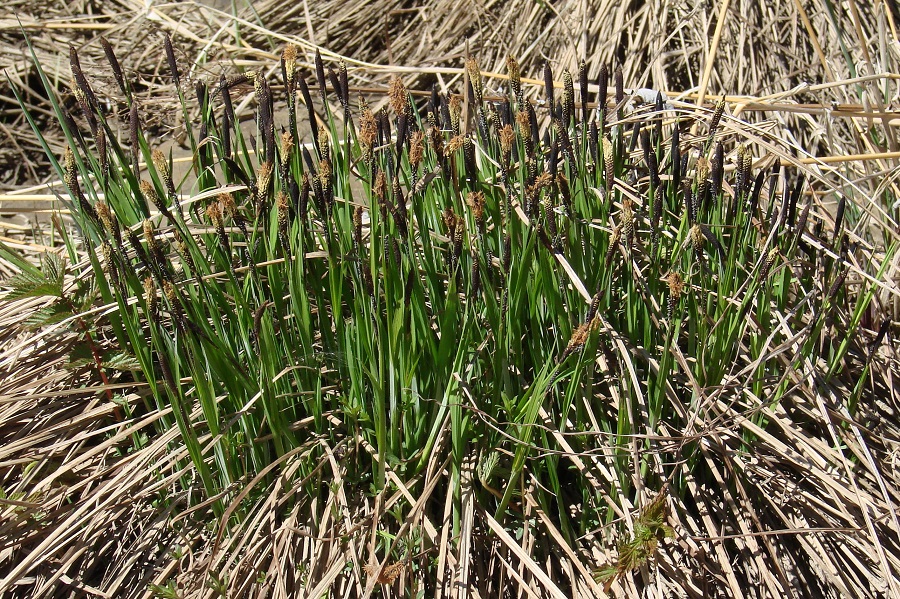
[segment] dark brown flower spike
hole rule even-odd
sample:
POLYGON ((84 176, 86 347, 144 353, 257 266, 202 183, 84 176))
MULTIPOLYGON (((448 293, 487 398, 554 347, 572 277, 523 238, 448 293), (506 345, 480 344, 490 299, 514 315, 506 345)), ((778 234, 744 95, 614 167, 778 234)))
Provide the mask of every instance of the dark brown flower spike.
POLYGON ((608 100, 608 96, 609 74, 607 64, 601 64, 600 71, 598 77, 598 105, 597 107, 601 114, 605 114, 608 100))
POLYGON ((834 244, 836 247, 842 231, 844 217, 846 206, 846 196, 841 195, 836 212, 834 224, 834 244))
POLYGON ((174 50, 170 35, 166 32, 164 35, 164 45, 165 53, 169 69, 176 87, 180 94, 180 75, 174 50))
POLYGON ((189 248, 187 244, 177 228, 173 229, 174 245, 181 256, 183 263, 187 265, 191 273, 195 274, 197 273, 197 269, 189 248))
POLYGON ((680 139, 680 129, 677 121, 672 132, 670 143, 670 166, 673 185, 676 190, 680 187, 681 179, 681 162, 680 139))
POLYGON ((579 67, 579 87, 582 117, 582 123, 587 123, 589 116, 589 110, 588 106, 589 102, 588 79, 587 69, 585 60, 581 60, 579 67))
POLYGON ((96 146, 100 169, 100 174, 101 184, 106 187, 109 177, 109 165, 106 135, 104 129, 99 129, 95 137, 96 146))
POLYGON ((327 102, 327 94, 325 72, 323 63, 320 51, 317 48, 314 60, 316 77, 323 103, 327 102))
POLYGON ((345 110, 347 119, 349 120, 349 113, 350 107, 349 94, 348 73, 346 65, 343 59, 339 62, 339 80, 341 88, 341 102, 345 110))
POLYGON ((722 142, 716 142, 715 151, 711 167, 711 186, 710 184, 711 197, 715 200, 721 193, 724 174, 724 148, 722 142))
POLYGON ((64 182, 69 189, 71 194, 76 200, 81 210, 98 228, 102 226, 96 211, 93 206, 89 203, 82 190, 78 180, 78 169, 74 154, 71 148, 67 147, 64 154, 64 182))
POLYGON ((572 125, 572 121, 575 117, 574 86, 572 75, 566 68, 563 73, 563 94, 562 107, 563 111, 562 120, 563 124, 567 128, 572 125))
POLYGON ((77 86, 84 95, 89 105, 93 109, 99 109, 100 105, 91 87, 82 70, 77 52, 74 46, 69 45, 69 51, 70 65, 73 78, 77 86))
POLYGON ((543 73, 545 88, 545 96, 549 112, 553 114, 555 110, 554 97, 554 87, 553 74, 549 62, 544 62, 543 73))
POLYGON ((113 72, 114 78, 123 95, 127 97, 128 94, 122 69, 120 64, 109 41, 104 37, 100 35, 100 41, 107 59, 113 72))
POLYGON ((392 190, 393 202, 391 206, 393 219, 398 232, 401 238, 406 240, 408 236, 407 210, 406 203, 400 184, 399 178, 395 176, 392 183, 392 190))
POLYGON ((787 226, 793 228, 796 215, 796 207, 803 192, 803 187, 805 184, 805 175, 801 173, 798 177, 792 190, 788 205, 787 226))
POLYGON ((168 268, 168 262, 166 258, 161 244, 156 236, 155 230, 152 223, 149 219, 145 219, 142 224, 144 238, 147 243, 148 254, 150 259, 150 264, 153 270, 159 275, 161 280, 166 280, 172 278, 168 268))
POLYGON ((298 206, 298 216, 302 223, 306 219, 308 212, 308 208, 311 189, 310 179, 308 174, 304 173, 302 177, 298 206))
POLYGON ((622 120, 624 114, 623 110, 624 92, 623 74, 622 67, 618 66, 616 69, 614 76, 615 92, 615 101, 617 109, 617 119, 622 120))
POLYGON ((810 212, 812 201, 807 201, 802 209, 796 228, 796 240, 799 245, 802 241, 803 232, 805 232, 810 212))
POLYGON ((364 212, 363 206, 356 206, 353 215, 353 241, 357 256, 361 250, 363 243, 362 235, 363 229, 363 224, 362 219, 364 212))
POLYGON ((651 219, 651 245, 655 253, 659 242, 661 218, 663 211, 663 204, 665 196, 663 185, 656 188, 652 206, 651 219))
MULTIPOLYGON (((297 82, 302 96, 307 107, 310 130, 316 131, 317 129, 316 125, 317 121, 311 95, 306 80, 302 77, 298 77, 297 82)), ((313 140, 317 145, 317 141, 313 135, 313 140)), ((316 147, 316 152, 318 155, 318 147, 316 147)))

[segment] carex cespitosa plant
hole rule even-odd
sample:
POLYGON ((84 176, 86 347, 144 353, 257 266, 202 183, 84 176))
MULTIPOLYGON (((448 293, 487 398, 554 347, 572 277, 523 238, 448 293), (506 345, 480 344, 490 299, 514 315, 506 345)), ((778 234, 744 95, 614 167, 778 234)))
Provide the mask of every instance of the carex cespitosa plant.
MULTIPOLYGON (((152 144, 142 125, 144 110, 109 46, 106 50, 128 126, 120 133, 71 52, 73 111, 55 104, 70 144, 59 168, 80 237, 71 250, 86 252, 102 301, 114 308, 103 325, 119 349, 133 356, 150 391, 145 409, 164 411, 159 431, 177 427, 188 470, 180 484, 200 482, 215 511, 240 520, 243 509, 225 509, 247 480, 263 486, 288 462, 307 495, 320 488, 324 444, 343 447, 345 480, 375 493, 387 487, 391 470, 415 490, 430 462, 448 460, 457 522, 465 467, 477 466, 476 496, 482 505, 512 528, 522 517, 526 484, 569 541, 614 517, 610 504, 635 495, 635 472, 645 487, 684 492, 682 461, 704 478, 693 448, 697 424, 719 401, 776 404, 788 389, 777 347, 799 329, 815 331, 787 363, 796 365, 820 351, 832 365, 846 346, 823 346, 831 314, 844 294, 846 244, 814 233, 806 181, 730 130, 724 101, 706 113, 676 109, 662 95, 642 104, 624 89, 621 72, 602 67, 592 80, 584 62, 576 76, 564 72, 561 94, 549 63, 544 69, 545 97, 530 99, 514 59, 508 60, 510 89, 499 88, 468 58, 464 89, 413 96, 395 76, 384 104, 354 93, 344 63, 302 68, 297 47, 284 48, 277 82, 263 69, 192 82, 168 38, 164 48, 187 131, 186 175, 171 154, 152 144), (558 439, 572 452, 591 454, 613 473, 614 484, 598 489, 570 467, 558 439), (680 432, 689 440, 663 447, 653 440, 680 432), (239 99, 251 95, 252 115, 238 113, 239 99)), ((440 517, 447 497, 435 494, 428 507, 440 517)))

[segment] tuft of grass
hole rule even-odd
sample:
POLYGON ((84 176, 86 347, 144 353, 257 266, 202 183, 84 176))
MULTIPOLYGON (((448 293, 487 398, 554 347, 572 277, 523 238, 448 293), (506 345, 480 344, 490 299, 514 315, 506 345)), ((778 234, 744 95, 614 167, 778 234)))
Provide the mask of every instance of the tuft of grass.
MULTIPOLYGON (((614 70, 614 109, 581 96, 578 111, 570 73, 556 99, 551 65, 544 65, 546 103, 533 103, 518 92, 491 96, 474 59, 466 61, 467 88, 417 104, 399 77, 391 82, 388 106, 373 112, 363 97, 354 115, 346 70, 328 76, 318 54, 313 74, 301 69, 290 47, 282 55, 282 88, 263 70, 237 75, 251 84, 257 126, 250 136, 235 121, 228 78, 211 87, 198 80, 193 97, 168 36, 165 51, 192 150, 191 177, 175 181, 170 157, 149 143, 136 116, 122 140, 72 57, 86 129, 74 126, 65 106, 53 105, 70 145, 58 169, 68 189, 74 232, 64 238, 71 265, 49 253, 41 269, 16 275, 6 299, 44 295, 65 302, 64 273, 97 290, 60 317, 83 325, 83 339, 103 338, 92 365, 105 384, 119 363, 130 364, 127 382, 147 389, 130 409, 155 416, 145 439, 131 433, 134 447, 165 447, 170 457, 152 468, 154 504, 175 523, 189 518, 210 524, 193 530, 208 543, 209 558, 201 566, 219 594, 240 595, 269 585, 260 565, 232 561, 248 549, 245 536, 263 525, 301 532, 318 543, 337 541, 356 547, 346 588, 370 591, 378 584, 423 594, 444 583, 447 563, 483 554, 494 570, 461 571, 488 596, 505 581, 505 560, 517 558, 550 594, 595 590, 596 553, 619 538, 605 584, 645 585, 637 574, 673 534, 691 540, 719 534, 712 506, 734 505, 718 522, 751 537, 781 519, 756 515, 775 512, 753 472, 787 411, 803 409, 796 389, 817 395, 845 375, 852 381, 866 372, 853 358, 865 344, 856 336, 895 248, 881 254, 820 233, 794 211, 807 186, 799 167, 780 167, 785 154, 773 140, 728 115, 723 100, 710 115, 657 102, 638 106, 626 92, 621 68, 614 70), (511 533, 530 544, 526 554, 510 545, 511 533), (286 120, 275 111, 276 98, 289 107, 286 120), (320 96, 314 101, 306 78, 313 77, 320 96), (706 124, 701 136, 689 133, 698 120, 706 124)), ((722 543, 710 568, 736 596, 760 574, 753 559, 736 572, 722 543)), ((331 562, 284 574, 292 588, 316 591, 329 586, 331 562)), ((794 545, 766 545, 771 563, 791 562, 803 578, 811 571, 794 545)), ((853 458, 839 449, 846 430, 829 423, 828 462, 845 468, 853 458)), ((893 563, 853 544, 852 558, 890 575, 893 563)), ((852 422, 858 399, 836 396, 827 408, 852 422)), ((766 576, 767 590, 789 592, 786 577, 766 576)), ((869 522, 879 544, 889 522, 869 522)), ((164 579, 154 581, 157 594, 174 588, 164 579)), ((34 562, 25 558, 14 570, 23 576, 34 562)), ((847 224, 859 218, 848 205, 841 217, 847 224)))

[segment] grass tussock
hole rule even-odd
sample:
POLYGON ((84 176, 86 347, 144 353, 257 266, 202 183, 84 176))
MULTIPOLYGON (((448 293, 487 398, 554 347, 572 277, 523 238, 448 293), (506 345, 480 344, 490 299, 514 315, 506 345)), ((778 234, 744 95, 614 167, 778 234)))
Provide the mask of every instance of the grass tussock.
POLYGON ((35 65, 67 142, 61 159, 48 157, 67 190, 72 226, 58 225, 60 253, 49 252, 37 268, 0 246, 18 273, 5 282, 11 315, 34 311, 26 325, 41 332, 1 354, 5 371, 35 359, 54 336, 59 375, 36 381, 9 376, 4 383, 2 540, 0 593, 32 597, 66 587, 111 595, 224 596, 279 593, 432 596, 462 584, 492 597, 514 588, 556 597, 640 593, 745 596, 822 594, 875 596, 897 591, 896 474, 886 467, 897 433, 888 373, 881 296, 896 250, 893 240, 865 226, 890 220, 887 203, 865 208, 833 175, 794 158, 796 147, 735 116, 736 104, 722 101, 708 111, 625 87, 626 71, 541 68, 545 92, 522 93, 524 68, 507 60, 508 94, 469 57, 456 87, 417 94, 395 77, 385 97, 351 91, 347 65, 314 56, 307 69, 290 46, 269 67, 207 82, 189 77, 168 37, 163 51, 191 152, 191 173, 180 178, 145 130, 147 111, 107 54, 130 125, 119 132, 73 51, 70 64, 76 106, 59 105, 38 61, 35 65), (234 104, 245 99, 254 108, 252 133, 240 127, 234 104))

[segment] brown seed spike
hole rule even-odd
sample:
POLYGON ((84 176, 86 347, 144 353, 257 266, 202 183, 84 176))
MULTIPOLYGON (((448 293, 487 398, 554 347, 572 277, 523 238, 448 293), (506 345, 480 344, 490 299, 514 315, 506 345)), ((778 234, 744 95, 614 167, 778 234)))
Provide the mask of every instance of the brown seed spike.
POLYGON ((163 280, 162 285, 164 294, 171 310, 173 318, 178 329, 182 331, 186 329, 186 323, 182 307, 180 294, 171 281, 163 280))
POLYGON ((240 218, 236 203, 232 194, 228 192, 224 192, 217 195, 217 199, 221 207, 222 213, 226 216, 235 220, 239 220, 240 218))
POLYGON ((467 203, 470 207, 479 232, 483 232, 485 223, 485 198, 483 192, 470 192, 467 197, 467 203))
MULTIPOLYGON (((112 246, 106 241, 101 242, 101 249, 102 263, 101 268, 104 273, 110 275, 111 277, 118 278, 117 275, 116 266, 114 260, 114 251, 112 246)), ((114 283, 118 286, 118 282, 114 283)))
POLYGON ((777 259, 779 252, 778 247, 771 247, 767 253, 760 270, 759 279, 761 284, 765 284, 771 271, 771 269, 777 259))
POLYGON ((661 280, 667 283, 669 290, 669 295, 667 301, 667 319, 671 322, 676 307, 684 289, 684 281, 679 273, 671 271, 661 280))
POLYGON ((327 130, 324 126, 320 125, 318 131, 317 143, 319 148, 320 154, 322 160, 330 160, 330 154, 329 135, 327 130))
POLYGON ((257 206, 260 207, 264 206, 268 198, 269 189, 272 178, 272 163, 268 162, 264 162, 259 165, 256 178, 256 198, 257 206))
POLYGON ((375 578, 378 584, 389 585, 393 583, 400 575, 403 571, 405 565, 402 561, 386 566, 380 569, 378 564, 367 564, 364 568, 368 577, 375 578))
POLYGON ((516 115, 516 124, 525 149, 525 155, 530 158, 534 156, 534 147, 531 135, 530 113, 526 110, 521 110, 516 115))
POLYGON ((97 203, 96 208, 100 221, 102 224, 108 235, 112 236, 116 241, 118 246, 122 245, 121 233, 118 226, 117 218, 106 203, 102 201, 97 203))
POLYGON ((622 214, 622 221, 623 233, 627 245, 631 247, 634 237, 634 223, 633 202, 630 198, 625 197, 622 203, 623 207, 622 214))
POLYGON ((166 188, 167 192, 171 195, 175 195, 175 189, 169 168, 169 164, 164 153, 159 150, 155 150, 152 152, 151 159, 153 164, 159 176, 166 188))
POLYGON ((614 151, 612 142, 609 137, 604 137, 603 142, 603 153, 605 172, 605 178, 604 182, 607 193, 611 192, 614 182, 614 178, 615 174, 614 169, 614 151))
POLYGON ((510 165, 513 145, 515 142, 515 134, 513 128, 509 123, 500 130, 500 143, 502 155, 502 163, 504 168, 508 169, 510 165))
POLYGON ((522 96, 522 92, 519 66, 515 58, 511 56, 508 56, 506 61, 509 77, 511 90, 521 106, 523 98, 522 96))
POLYGON ((605 258, 605 266, 608 268, 612 262, 619 244, 622 233, 622 225, 617 225, 613 230, 609 242, 609 246, 605 258))
POLYGON ((152 222, 148 219, 143 220, 143 231, 144 237, 147 242, 148 253, 151 261, 156 271, 164 277, 169 276, 168 264, 162 246, 156 236, 152 222))
MULTIPOLYGON (((177 229, 173 229, 173 234, 175 247, 181 255, 183 261, 188 267, 191 273, 196 273, 197 271, 196 266, 191 254, 188 246, 184 239, 177 229)), ((182 269, 184 271, 183 266, 182 269)))
POLYGON ((560 359, 561 362, 570 355, 583 349, 589 339, 591 332, 599 328, 599 320, 593 317, 578 327, 573 333, 560 359))
POLYGON ((290 89, 293 89, 293 85, 295 78, 295 74, 297 54, 297 47, 292 44, 288 44, 284 49, 282 53, 282 57, 284 61, 287 80, 290 89))
POLYGON ((145 302, 147 305, 147 312, 146 316, 149 322, 156 323, 158 322, 158 299, 157 290, 153 280, 150 276, 143 280, 143 285, 145 297, 145 302))
POLYGON ((694 251, 699 254, 702 250, 704 241, 704 237, 702 229, 699 224, 694 224, 691 228, 689 232, 689 237, 693 247, 694 251))
POLYGON ((412 133, 410 138, 409 161, 410 165, 415 168, 421 163, 424 155, 424 134, 421 130, 417 130, 412 133))
POLYGON ((724 113, 725 103, 724 99, 717 101, 714 112, 710 120, 708 136, 706 144, 706 149, 708 150, 714 140, 720 120, 724 113))
POLYGON ((393 76, 390 82, 389 91, 389 98, 391 106, 395 113, 399 117, 406 113, 408 103, 407 100, 407 91, 402 81, 398 76, 393 76))
POLYGON ((166 205, 159 197, 151 183, 143 179, 140 183, 140 189, 143 196, 147 200, 165 216, 170 220, 173 220, 172 215, 166 205))
POLYGON ((474 92, 476 105, 479 106, 482 104, 483 96, 483 87, 481 75, 478 65, 474 58, 470 57, 466 61, 466 70, 474 92))
POLYGON ((692 204, 690 207, 691 211, 691 222, 698 222, 699 218, 700 203, 704 201, 706 193, 709 187, 709 178, 711 170, 711 166, 709 162, 704 156, 698 158, 696 166, 696 192, 693 196, 692 204))
POLYGON ((464 147, 466 138, 461 135, 457 135, 450 139, 445 149, 444 154, 446 156, 450 156, 454 154, 464 147))
POLYGON ((286 255, 289 251, 288 229, 290 225, 289 220, 289 209, 288 196, 283 191, 279 191, 276 201, 277 205, 278 231, 279 238, 286 255))
POLYGON ((504 274, 508 275, 510 271, 511 263, 511 237, 509 233, 504 236, 503 245, 503 252, 501 262, 502 269, 504 274))
POLYGON ((660 232, 660 226, 663 210, 664 194, 663 187, 661 186, 656 188, 652 209, 651 222, 651 244, 655 250, 656 246, 658 245, 660 232))
POLYGON ((449 102, 449 109, 451 120, 451 126, 454 136, 459 136, 461 129, 460 129, 462 113, 462 102, 459 96, 453 96, 449 102))
POLYGON ((359 139, 363 154, 363 158, 367 163, 371 161, 373 157, 373 152, 378 132, 377 122, 371 110, 367 106, 362 109, 360 120, 360 126, 359 139))
POLYGON ((64 157, 63 161, 64 165, 64 181, 71 190, 77 187, 77 168, 74 155, 70 147, 66 146, 64 153, 64 157))
POLYGON ((282 133, 280 140, 280 147, 281 161, 282 165, 286 164, 290 159, 294 144, 294 140, 292 134, 287 131, 282 133))

